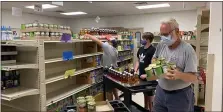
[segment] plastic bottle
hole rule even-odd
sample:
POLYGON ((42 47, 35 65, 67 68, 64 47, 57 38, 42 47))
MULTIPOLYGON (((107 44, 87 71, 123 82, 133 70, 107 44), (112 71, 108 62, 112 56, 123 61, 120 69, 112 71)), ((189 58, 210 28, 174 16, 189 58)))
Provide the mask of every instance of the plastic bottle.
POLYGON ((5 40, 5 30, 4 26, 1 26, 1 40, 5 40))

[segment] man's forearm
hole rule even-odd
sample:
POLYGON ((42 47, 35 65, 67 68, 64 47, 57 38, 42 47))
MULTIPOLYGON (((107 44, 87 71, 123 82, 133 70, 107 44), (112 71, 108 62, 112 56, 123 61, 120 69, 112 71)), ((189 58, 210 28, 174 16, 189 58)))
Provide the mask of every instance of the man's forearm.
POLYGON ((179 79, 180 79, 186 82, 193 82, 197 81, 197 76, 193 73, 183 73, 183 72, 179 75, 179 79))
POLYGON ((137 59, 137 61, 134 69, 135 72, 137 72, 139 67, 139 63, 137 59))
POLYGON ((97 38, 93 36, 89 36, 89 38, 92 38, 90 39, 94 41, 100 46, 102 46, 102 41, 97 38))

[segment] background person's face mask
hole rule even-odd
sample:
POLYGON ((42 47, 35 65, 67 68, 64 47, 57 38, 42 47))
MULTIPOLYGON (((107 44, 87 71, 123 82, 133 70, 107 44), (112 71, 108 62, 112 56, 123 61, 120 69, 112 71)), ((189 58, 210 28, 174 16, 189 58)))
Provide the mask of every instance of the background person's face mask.
POLYGON ((147 41, 145 40, 141 40, 141 44, 144 45, 148 44, 147 43, 147 41))

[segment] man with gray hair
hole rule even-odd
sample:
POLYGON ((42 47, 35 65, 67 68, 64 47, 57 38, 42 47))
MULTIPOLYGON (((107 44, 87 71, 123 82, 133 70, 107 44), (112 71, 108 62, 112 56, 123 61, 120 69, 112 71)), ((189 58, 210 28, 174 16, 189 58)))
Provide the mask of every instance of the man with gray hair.
POLYGON ((175 19, 170 19, 162 22, 160 28, 161 40, 162 40, 157 46, 156 51, 154 55, 154 58, 165 58, 166 61, 169 62, 176 64, 176 68, 167 70, 167 73, 163 74, 163 78, 162 76, 158 81, 158 85, 156 89, 156 93, 155 95, 153 111, 156 112, 193 112, 194 102, 194 95, 193 90, 191 86, 192 82, 196 81, 197 79, 196 73, 197 71, 197 57, 194 50, 191 45, 182 40, 181 39, 179 31, 179 25, 175 19))

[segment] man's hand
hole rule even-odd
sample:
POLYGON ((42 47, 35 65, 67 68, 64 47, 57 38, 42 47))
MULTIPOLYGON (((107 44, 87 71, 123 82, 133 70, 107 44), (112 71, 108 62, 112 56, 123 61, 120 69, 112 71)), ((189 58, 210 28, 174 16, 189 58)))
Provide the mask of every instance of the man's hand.
POLYGON ((146 74, 142 74, 140 77, 142 79, 144 79, 148 76, 146 74))
POLYGON ((166 71, 168 72, 165 74, 164 73, 164 78, 171 80, 173 80, 180 79, 180 75, 183 73, 181 72, 177 69, 171 70, 170 69, 166 71))
POLYGON ((89 39, 90 38, 91 40, 92 36, 93 35, 87 34, 85 34, 84 37, 84 39, 89 39))
POLYGON ((157 58, 152 58, 152 63, 155 63, 156 59, 157 58))

